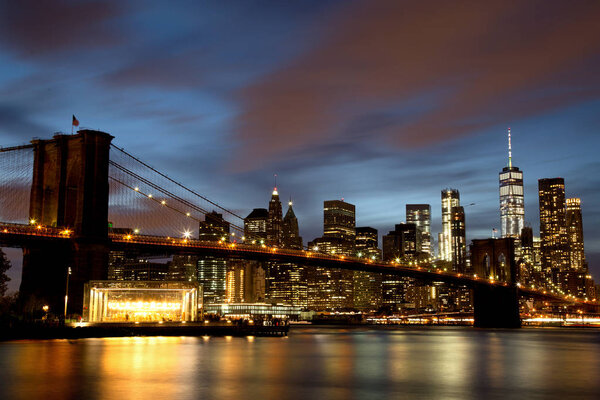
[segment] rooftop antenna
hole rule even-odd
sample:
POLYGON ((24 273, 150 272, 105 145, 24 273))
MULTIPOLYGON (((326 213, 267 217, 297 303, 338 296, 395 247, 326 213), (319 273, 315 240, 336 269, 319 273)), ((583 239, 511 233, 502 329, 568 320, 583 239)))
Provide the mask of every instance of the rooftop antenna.
POLYGON ((511 136, 511 129, 512 128, 508 127, 508 167, 511 168, 512 168, 512 155, 511 136))

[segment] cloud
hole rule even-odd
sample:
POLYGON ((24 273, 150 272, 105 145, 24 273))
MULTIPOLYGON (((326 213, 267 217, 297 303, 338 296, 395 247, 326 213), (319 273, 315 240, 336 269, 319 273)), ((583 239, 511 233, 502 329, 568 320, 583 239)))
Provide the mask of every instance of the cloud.
POLYGON ((374 139, 400 147, 423 146, 444 141, 600 95, 600 81, 594 76, 600 62, 598 58, 600 29, 595 16, 600 12, 600 3, 592 2, 563 3, 542 1, 519 3, 501 1, 450 3, 441 1, 421 3, 384 1, 354 4, 328 22, 332 27, 316 46, 290 63, 240 91, 238 99, 242 110, 237 119, 236 135, 244 143, 245 167, 284 158, 298 149, 310 149, 317 144, 331 143, 341 136, 362 126, 370 142, 374 139))
POLYGON ((56 52, 103 47, 113 44, 119 40, 117 33, 113 27, 104 23, 119 14, 120 10, 116 1, 87 1, 83 2, 63 0, 54 1, 46 0, 20 0, 18 1, 4 1, 0 6, 0 37, 4 44, 21 55, 27 57, 51 56, 56 52))

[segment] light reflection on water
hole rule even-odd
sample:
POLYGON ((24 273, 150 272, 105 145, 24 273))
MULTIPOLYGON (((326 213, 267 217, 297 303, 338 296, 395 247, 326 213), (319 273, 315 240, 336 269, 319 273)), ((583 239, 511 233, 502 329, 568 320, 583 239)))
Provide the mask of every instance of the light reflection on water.
POLYGON ((152 399, 168 398, 187 399, 358 399, 410 398, 469 399, 557 398, 564 399, 600 398, 600 336, 598 331, 525 329, 509 331, 484 331, 467 328, 433 328, 386 330, 353 329, 294 328, 289 338, 206 338, 164 337, 5 342, 0 344, 0 399, 152 399))

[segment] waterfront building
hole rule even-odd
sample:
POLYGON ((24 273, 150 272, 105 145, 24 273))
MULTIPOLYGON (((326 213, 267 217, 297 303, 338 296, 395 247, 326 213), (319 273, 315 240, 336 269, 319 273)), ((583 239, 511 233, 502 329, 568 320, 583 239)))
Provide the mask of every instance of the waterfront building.
POLYGON ((245 302, 249 303, 260 302, 264 302, 265 298, 265 272, 261 265, 257 261, 239 260, 229 260, 226 281, 226 297, 225 301, 228 303, 240 303, 245 302))
POLYGON ((550 178, 538 180, 539 196, 540 230, 542 265, 543 269, 552 275, 556 283, 556 273, 568 269, 570 260, 570 255, 568 237, 566 224, 565 191, 564 178, 550 178))
POLYGON ((227 260, 211 256, 201 256, 197 262, 197 281, 203 288, 204 301, 208 303, 215 303, 224 302, 226 298, 226 283, 228 267, 227 266, 227 260))
POLYGON ((138 281, 134 282, 114 281, 90 281, 85 284, 83 317, 83 321, 96 323, 107 322, 152 322, 175 321, 195 321, 202 306, 202 296, 201 289, 196 282, 162 281, 138 281))
POLYGON ((418 230, 417 251, 419 253, 424 253, 431 254, 431 206, 428 204, 406 204, 406 222, 415 224, 418 230))
POLYGON ((455 207, 460 206, 460 195, 458 190, 454 189, 445 189, 441 191, 442 217, 442 231, 439 235, 439 258, 442 260, 452 262, 452 208, 455 207))
POLYGON ((524 202, 523 179, 523 172, 517 167, 513 166, 512 161, 511 132, 510 127, 508 130, 508 163, 499 174, 499 193, 501 221, 501 233, 502 237, 512 237, 518 240, 524 225, 524 202))

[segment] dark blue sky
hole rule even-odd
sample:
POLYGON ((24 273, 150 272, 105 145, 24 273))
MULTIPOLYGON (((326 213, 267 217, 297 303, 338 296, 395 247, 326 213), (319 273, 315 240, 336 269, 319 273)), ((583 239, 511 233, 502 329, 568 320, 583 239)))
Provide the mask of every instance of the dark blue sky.
POLYGON ((567 196, 582 197, 586 252, 596 279, 600 279, 600 164, 598 160, 600 111, 600 5, 597 1, 557 2, 544 0, 520 2, 282 1, 199 2, 37 1, 0 2, 0 145, 12 145, 70 130, 71 114, 76 114, 82 126, 107 131, 115 136, 115 143, 208 196, 243 214, 255 207, 267 207, 274 172, 278 174, 281 198, 293 197, 305 242, 322 233, 322 200, 342 197, 357 206, 357 224, 374 226, 384 233, 405 219, 405 203, 431 203, 434 234, 440 230, 440 190, 448 186, 460 189, 462 204, 477 203, 466 209, 468 238, 489 236, 493 227, 499 228, 498 173, 506 163, 506 127, 513 127, 513 160, 525 173, 526 218, 538 233, 537 178, 561 176, 566 180, 567 196))

